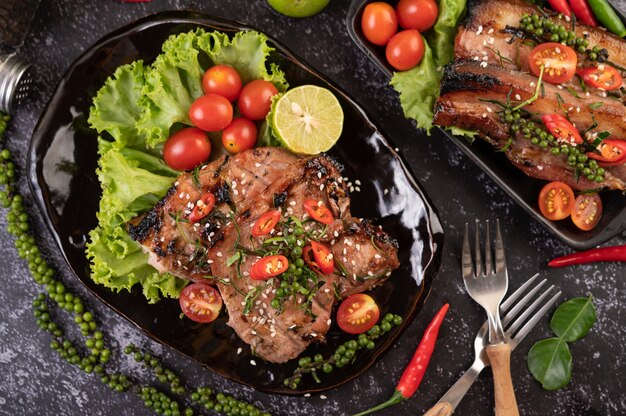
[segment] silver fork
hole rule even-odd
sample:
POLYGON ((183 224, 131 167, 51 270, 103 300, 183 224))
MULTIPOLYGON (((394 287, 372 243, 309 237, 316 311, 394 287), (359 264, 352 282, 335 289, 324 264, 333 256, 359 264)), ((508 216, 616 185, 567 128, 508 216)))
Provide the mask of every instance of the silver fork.
MULTIPOLYGON (((505 330, 505 337, 513 351, 535 326, 552 306, 561 294, 560 290, 546 301, 555 286, 551 286, 546 290, 525 309, 524 308, 540 291, 548 280, 544 279, 533 287, 527 294, 523 296, 535 281, 539 275, 535 274, 504 301, 501 306, 501 311, 506 314, 503 318, 502 323, 505 330)), ((486 353, 486 348, 488 344, 488 322, 485 322, 478 332, 474 341, 475 358, 473 364, 424 416, 447 416, 451 415, 483 369, 491 364, 486 353)))
POLYGON ((494 380, 495 412, 497 416, 518 416, 519 414, 510 373, 510 359, 511 347, 506 341, 499 313, 500 304, 508 288, 508 276, 499 222, 496 222, 495 265, 492 258, 489 222, 486 222, 484 245, 485 254, 484 273, 480 246, 479 223, 476 219, 475 246, 475 259, 473 263, 468 235, 468 227, 466 223, 463 242, 462 255, 462 270, 463 278, 468 294, 480 305, 484 308, 487 314, 489 325, 489 344, 485 349, 491 363, 494 380))

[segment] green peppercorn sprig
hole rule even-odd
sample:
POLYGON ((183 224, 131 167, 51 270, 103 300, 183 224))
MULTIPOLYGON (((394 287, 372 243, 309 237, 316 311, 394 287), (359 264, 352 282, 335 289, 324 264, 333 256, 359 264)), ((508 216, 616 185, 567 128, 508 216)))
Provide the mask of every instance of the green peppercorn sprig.
POLYGON ((292 376, 284 380, 284 385, 296 391, 302 378, 306 374, 310 374, 318 383, 321 382, 318 372, 331 373, 335 368, 341 368, 348 365, 356 359, 356 355, 359 350, 364 348, 370 350, 375 349, 375 340, 379 338, 391 330, 394 326, 396 327, 402 324, 403 320, 401 316, 388 313, 382 319, 380 324, 375 325, 365 333, 360 334, 357 338, 348 341, 338 347, 333 354, 326 358, 320 354, 316 354, 313 358, 309 357, 303 357, 299 359, 298 367, 294 372, 292 376))
MULTIPOLYGON (((86 309, 85 304, 79 295, 70 292, 60 280, 55 277, 55 271, 44 258, 39 247, 30 231, 29 217, 24 208, 23 199, 15 187, 15 166, 9 150, 5 148, 0 151, 0 185, 5 187, 0 192, 0 205, 8 209, 6 216, 8 225, 7 229, 15 238, 14 244, 19 256, 27 261, 29 270, 35 282, 44 286, 46 293, 39 294, 33 301, 33 312, 38 326, 52 335, 51 348, 69 363, 76 366, 85 372, 98 375, 101 382, 116 392, 131 392, 137 394, 146 406, 159 414, 167 416, 194 415, 193 407, 186 407, 182 412, 178 402, 154 387, 137 385, 129 376, 114 369, 111 360, 113 353, 106 343, 104 333, 98 329, 98 324, 93 313, 86 309), (62 310, 73 315, 73 320, 85 340, 82 346, 66 337, 60 325, 54 321, 62 310)), ((158 380, 170 383, 170 390, 175 394, 185 394, 186 390, 182 385, 179 377, 170 370, 163 367, 153 355, 139 352, 135 346, 128 346, 127 351, 131 353, 148 367, 154 370, 158 380)), ((268 415, 252 405, 236 400, 231 397, 217 394, 215 398, 216 403, 211 410, 228 415, 268 415), (227 406, 220 402, 223 397, 235 404, 227 406)), ((0 143, 2 142, 10 117, 0 112, 0 143)), ((190 403, 194 403, 193 396, 190 403)))
POLYGON ((235 416, 270 416, 270 413, 264 413, 258 408, 251 404, 236 399, 231 396, 220 393, 215 393, 211 388, 204 386, 196 388, 196 391, 191 394, 191 399, 193 403, 198 405, 207 410, 220 413, 220 412, 235 416))

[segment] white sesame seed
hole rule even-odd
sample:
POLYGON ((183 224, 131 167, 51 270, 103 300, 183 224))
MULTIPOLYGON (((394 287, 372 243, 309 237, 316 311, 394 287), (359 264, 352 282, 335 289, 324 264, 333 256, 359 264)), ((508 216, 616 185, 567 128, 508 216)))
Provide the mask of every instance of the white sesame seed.
POLYGON ((516 94, 515 97, 516 100, 520 101, 521 99, 521 98, 520 94, 516 94))
POLYGON ((240 346, 237 350, 237 355, 241 354, 242 350, 242 349, 240 346))
POLYGON ((257 365, 255 361, 254 360, 250 360, 250 364, 254 366, 256 366, 257 365))
POLYGON ((476 35, 480 35, 483 31, 483 27, 481 24, 478 28, 477 33, 476 31, 476 35))

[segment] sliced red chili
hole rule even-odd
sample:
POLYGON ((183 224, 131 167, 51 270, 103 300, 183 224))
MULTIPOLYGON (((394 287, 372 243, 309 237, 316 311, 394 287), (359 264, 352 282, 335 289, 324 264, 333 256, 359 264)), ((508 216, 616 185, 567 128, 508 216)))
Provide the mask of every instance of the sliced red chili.
POLYGON ((586 85, 590 85, 593 87, 607 91, 617 90, 623 86, 623 79, 619 71, 615 68, 607 64, 601 64, 595 67, 590 67, 577 70, 577 74, 581 76, 586 85))
POLYGON ((334 218, 331 211, 320 201, 312 199, 307 199, 304 203, 305 210, 310 217, 319 222, 328 225, 332 224, 334 218))
POLYGON ((588 157, 599 161, 601 166, 605 167, 610 166, 617 166, 626 163, 626 144, 623 140, 609 139, 605 139, 598 149, 599 153, 593 152, 587 152, 588 157))
POLYGON ((547 114, 542 117, 542 121, 551 134, 560 142, 564 142, 570 144, 577 143, 575 144, 580 144, 584 141, 577 129, 563 116, 559 114, 547 114))
POLYGON ((316 261, 315 260, 313 253, 313 248, 310 246, 312 245, 308 245, 303 248, 302 257, 305 262, 310 269, 317 272, 322 273, 320 268, 316 261))
POLYGON ((193 223, 200 221, 201 219, 205 217, 211 212, 215 205, 215 196, 211 193, 206 193, 197 201, 189 217, 189 221, 193 223))
POLYGON ((311 241, 311 246, 316 263, 324 274, 328 274, 333 273, 334 269, 334 264, 333 255, 330 249, 325 245, 321 243, 315 241, 311 241))
POLYGON ((252 236, 257 237, 263 236, 269 234, 279 221, 281 214, 279 210, 273 210, 265 213, 257 220, 253 227, 251 232, 252 236))
POLYGON ((283 273, 288 269, 289 263, 288 259, 282 255, 274 255, 265 257, 257 261, 252 267, 250 271, 250 277, 255 280, 265 280, 276 276, 283 273))

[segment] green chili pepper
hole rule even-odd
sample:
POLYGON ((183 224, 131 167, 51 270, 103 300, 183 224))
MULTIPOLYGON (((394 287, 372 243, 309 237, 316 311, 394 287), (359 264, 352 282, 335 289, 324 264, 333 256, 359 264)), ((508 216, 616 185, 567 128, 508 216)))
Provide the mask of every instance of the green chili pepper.
POLYGON ((589 0, 589 4, 595 16, 601 24, 607 28, 611 32, 622 38, 626 35, 626 28, 620 18, 609 3, 605 0, 589 0))

